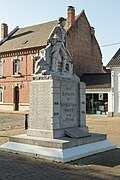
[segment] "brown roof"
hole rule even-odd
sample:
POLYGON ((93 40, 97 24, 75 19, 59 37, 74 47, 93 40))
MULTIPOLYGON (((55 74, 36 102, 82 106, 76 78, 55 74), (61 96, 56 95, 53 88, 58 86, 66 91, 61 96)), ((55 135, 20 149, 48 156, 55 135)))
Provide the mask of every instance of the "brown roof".
MULTIPOLYGON (((52 30, 57 24, 57 20, 55 20, 53 21, 48 22, 41 24, 35 25, 22 28, 20 28, 8 38, 5 42, 0 45, 0 53, 4 52, 17 50, 30 48, 34 47, 38 47, 45 46, 47 44, 47 40, 52 30)), ((79 15, 75 16, 75 21, 76 21, 82 16, 80 15, 84 15, 90 27, 89 21, 87 19, 84 9, 79 15)), ((68 30, 71 28, 67 29, 67 23, 66 21, 66 25, 65 29, 68 30)), ((97 44, 98 44, 96 38, 94 37, 97 44)), ((99 45, 98 46, 99 48, 99 45)))
POLYGON ((41 24, 30 26, 22 28, 20 28, 11 36, 0 46, 0 52, 12 51, 13 50, 24 49, 34 47, 38 47, 46 45, 48 37, 53 28, 56 26, 57 22, 56 20, 54 21, 53 21, 41 24))
MULTIPOLYGON (((30 48, 34 47, 38 47, 45 46, 47 44, 47 40, 53 28, 58 24, 57 20, 52 21, 41 24, 35 25, 22 28, 20 28, 14 33, 3 43, 1 43, 0 48, 0 52, 5 52, 15 50, 30 48)), ((65 28, 67 31, 67 22, 65 28)), ((79 16, 76 16, 76 20, 78 17, 79 16)))
POLYGON ((91 89, 106 88, 111 88, 111 74, 109 73, 94 73, 90 74, 83 74, 80 79, 81 81, 86 83, 86 87, 87 89, 91 89))

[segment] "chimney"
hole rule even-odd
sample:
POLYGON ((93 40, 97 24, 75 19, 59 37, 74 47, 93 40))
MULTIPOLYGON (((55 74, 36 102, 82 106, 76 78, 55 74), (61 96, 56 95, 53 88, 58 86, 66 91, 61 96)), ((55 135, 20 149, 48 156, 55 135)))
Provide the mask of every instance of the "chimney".
POLYGON ((67 16, 68 20, 68 28, 69 28, 74 24, 75 20, 75 10, 73 6, 68 6, 67 14, 68 18, 67 16))
POLYGON ((6 36, 7 38, 8 32, 8 28, 7 24, 3 23, 1 25, 1 40, 3 40, 6 36))
POLYGON ((91 34, 95 36, 95 28, 93 27, 91 27, 91 34))

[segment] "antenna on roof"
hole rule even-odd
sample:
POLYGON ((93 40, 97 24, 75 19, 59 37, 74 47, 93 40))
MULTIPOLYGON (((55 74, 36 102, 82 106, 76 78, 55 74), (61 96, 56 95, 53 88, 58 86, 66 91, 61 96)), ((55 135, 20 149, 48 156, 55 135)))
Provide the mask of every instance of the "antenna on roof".
POLYGON ((18 26, 12 30, 7 36, 8 37, 6 37, 2 40, 0 42, 0 46, 2 44, 11 36, 20 28, 18 26))

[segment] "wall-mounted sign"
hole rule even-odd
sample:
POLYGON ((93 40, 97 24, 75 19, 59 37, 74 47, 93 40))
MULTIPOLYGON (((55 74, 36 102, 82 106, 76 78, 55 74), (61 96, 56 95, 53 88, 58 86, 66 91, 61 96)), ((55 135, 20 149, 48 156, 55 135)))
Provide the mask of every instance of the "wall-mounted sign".
POLYGON ((101 92, 99 95, 99 100, 103 100, 103 94, 101 92))

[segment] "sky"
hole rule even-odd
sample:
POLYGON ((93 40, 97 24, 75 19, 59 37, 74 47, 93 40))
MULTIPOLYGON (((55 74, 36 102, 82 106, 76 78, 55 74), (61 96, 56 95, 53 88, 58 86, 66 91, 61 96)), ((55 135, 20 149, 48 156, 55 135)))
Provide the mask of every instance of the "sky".
POLYGON ((9 32, 12 31, 17 25, 20 28, 37 24, 39 24, 50 21, 55 20, 62 16, 67 18, 67 9, 69 5, 75 6, 75 10, 77 16, 82 10, 85 10, 86 15, 89 21, 91 26, 95 27, 95 35, 98 42, 100 46, 102 53, 102 57, 103 65, 107 65, 107 64, 117 51, 119 49, 120 45, 120 26, 119 22, 120 14, 120 0, 65 0, 0 0, 0 24, 3 23, 7 23, 8 25, 9 32))

